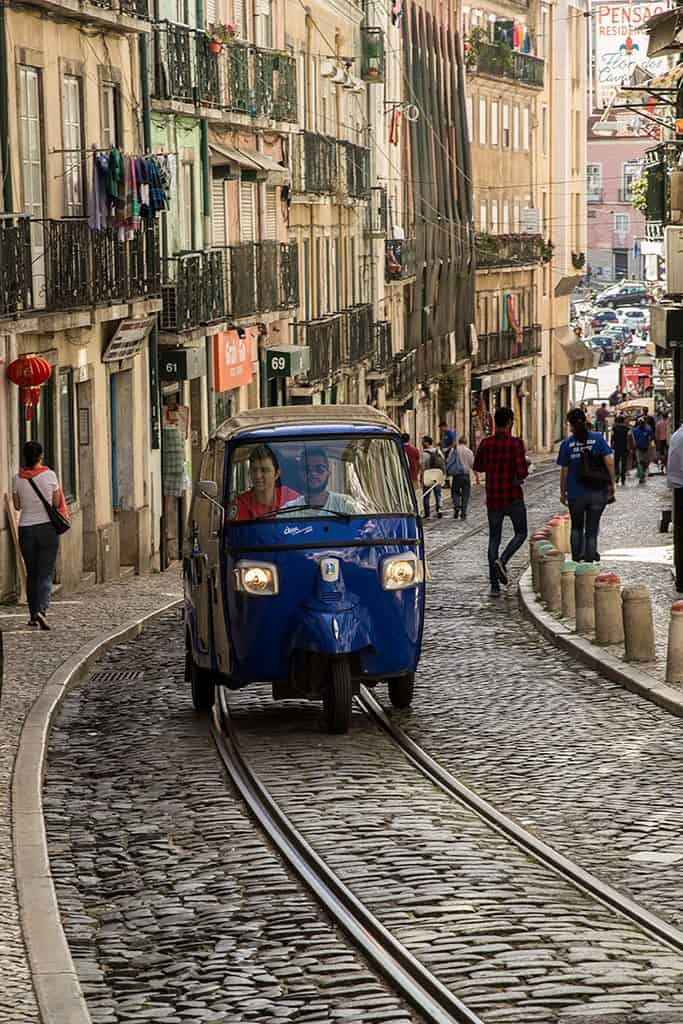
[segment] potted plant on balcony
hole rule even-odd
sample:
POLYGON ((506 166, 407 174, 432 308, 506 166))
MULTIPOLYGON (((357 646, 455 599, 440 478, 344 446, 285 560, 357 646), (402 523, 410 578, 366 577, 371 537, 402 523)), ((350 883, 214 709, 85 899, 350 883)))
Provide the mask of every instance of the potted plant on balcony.
POLYGON ((546 241, 542 240, 540 246, 540 258, 542 263, 547 264, 552 260, 554 249, 554 243, 549 239, 546 241))
POLYGON ((571 256, 573 269, 580 270, 584 268, 586 261, 586 256, 585 252, 572 252, 571 256))
POLYGON ((476 70, 479 56, 482 46, 490 42, 488 32, 483 28, 479 26, 474 26, 471 31, 465 43, 464 50, 464 58, 466 70, 471 71, 476 70))
POLYGON ((644 174, 642 177, 632 180, 630 184, 630 203, 632 207, 644 213, 647 213, 647 203, 648 179, 644 174))
POLYGON ((220 22, 210 25, 209 30, 210 39, 209 46, 210 52, 217 55, 222 51, 224 45, 233 40, 236 36, 236 27, 231 24, 225 24, 220 22))

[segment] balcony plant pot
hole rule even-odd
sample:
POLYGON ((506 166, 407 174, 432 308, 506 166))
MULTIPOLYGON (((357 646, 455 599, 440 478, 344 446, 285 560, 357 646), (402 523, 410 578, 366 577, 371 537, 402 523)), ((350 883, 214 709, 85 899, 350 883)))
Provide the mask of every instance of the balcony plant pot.
POLYGON ((219 55, 222 51, 222 42, 215 40, 210 40, 209 45, 209 49, 211 53, 215 55, 219 55))

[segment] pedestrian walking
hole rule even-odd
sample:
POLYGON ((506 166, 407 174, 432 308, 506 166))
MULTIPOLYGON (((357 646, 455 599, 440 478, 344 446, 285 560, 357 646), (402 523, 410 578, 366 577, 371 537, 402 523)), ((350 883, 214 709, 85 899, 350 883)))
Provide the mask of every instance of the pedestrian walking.
POLYGON ((629 449, 629 428, 623 414, 618 414, 615 419, 611 439, 611 444, 614 456, 615 466, 615 480, 625 487, 629 449))
POLYGON ((660 469, 660 473, 666 473, 670 438, 670 425, 668 412, 664 411, 660 415, 656 422, 655 431, 655 439, 657 451, 657 455, 660 469))
POLYGON ((435 446, 431 436, 425 435, 422 440, 422 476, 424 515, 426 519, 430 518, 431 495, 434 494, 437 518, 442 518, 442 487, 446 477, 446 464, 444 456, 439 448, 435 446))
POLYGON ((576 562, 593 562, 599 559, 597 547, 600 520, 607 503, 615 497, 614 457, 611 449, 600 432, 589 430, 585 413, 580 409, 573 409, 566 415, 571 429, 571 435, 563 440, 558 453, 557 463, 561 467, 560 484, 560 499, 563 504, 568 505, 571 517, 571 539, 572 559, 576 562))
POLYGON ((645 484, 649 472, 650 456, 650 449, 653 439, 653 432, 644 417, 639 417, 631 432, 635 449, 636 463, 639 484, 645 484))
POLYGON ((600 433, 604 436, 608 433, 609 410, 607 405, 604 401, 596 411, 596 427, 599 433, 600 433))
POLYGON ((457 436, 455 429, 450 429, 445 420, 439 422, 440 442, 440 446, 443 451, 451 448, 455 444, 457 436))
POLYGON ((415 446, 410 443, 410 435, 404 432, 401 436, 403 447, 408 463, 410 475, 416 495, 418 494, 421 483, 422 473, 422 460, 420 451, 415 446))
POLYGON ((507 563, 524 542, 527 535, 527 514, 521 485, 529 473, 523 440, 512 436, 514 414, 510 408, 502 407, 496 410, 494 417, 495 430, 493 435, 482 440, 475 455, 473 466, 475 473, 485 473, 486 498, 489 532, 488 556, 490 585, 492 595, 500 594, 500 584, 508 584, 507 563), (510 518, 515 533, 500 557, 499 552, 505 518, 510 518))
MULTIPOLYGON (((46 616, 50 601, 53 575, 59 546, 59 534, 53 520, 52 507, 68 524, 68 513, 63 493, 56 475, 43 461, 43 447, 36 441, 27 441, 23 450, 23 465, 13 480, 13 506, 20 512, 19 525, 19 544, 26 568, 27 584, 27 596, 30 619, 28 625, 32 628, 46 630, 50 629, 46 616)), ((65 527, 60 526, 61 533, 65 527)))
POLYGON ((474 464, 474 455, 466 443, 466 438, 461 436, 451 450, 447 464, 447 473, 451 481, 451 492, 454 518, 466 519, 471 490, 471 475, 474 464))

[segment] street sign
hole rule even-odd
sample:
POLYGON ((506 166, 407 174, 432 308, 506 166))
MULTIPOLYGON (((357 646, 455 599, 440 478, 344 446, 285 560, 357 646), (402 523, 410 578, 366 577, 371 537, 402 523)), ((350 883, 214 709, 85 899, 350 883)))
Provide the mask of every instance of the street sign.
POLYGON ((306 346, 286 345, 281 345, 264 350, 266 354, 266 377, 296 377, 307 373, 310 367, 310 348, 306 346))
POLYGON ((108 345, 102 356, 102 362, 114 362, 129 358, 137 354, 141 349, 156 321, 156 315, 146 317, 123 320, 108 345))
POLYGON ((159 349, 159 374, 162 381, 175 381, 180 382, 206 376, 206 352, 204 348, 179 348, 175 349, 159 349))
POLYGON ((540 223, 540 212, 538 208, 526 207, 522 210, 522 234, 538 234, 541 232, 540 223))

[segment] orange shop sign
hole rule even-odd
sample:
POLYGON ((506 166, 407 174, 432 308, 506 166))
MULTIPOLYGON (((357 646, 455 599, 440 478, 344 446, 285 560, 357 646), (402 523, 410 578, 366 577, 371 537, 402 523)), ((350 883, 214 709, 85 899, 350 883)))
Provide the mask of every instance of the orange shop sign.
POLYGON ((215 391, 220 392, 230 390, 251 383, 253 375, 251 355, 252 347, 252 340, 249 330, 241 338, 236 330, 214 334, 214 373, 215 391))

